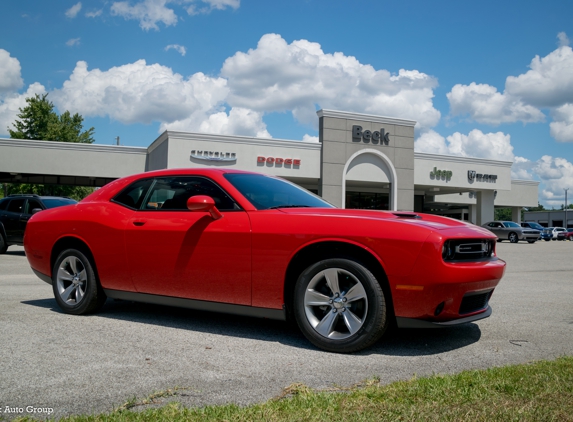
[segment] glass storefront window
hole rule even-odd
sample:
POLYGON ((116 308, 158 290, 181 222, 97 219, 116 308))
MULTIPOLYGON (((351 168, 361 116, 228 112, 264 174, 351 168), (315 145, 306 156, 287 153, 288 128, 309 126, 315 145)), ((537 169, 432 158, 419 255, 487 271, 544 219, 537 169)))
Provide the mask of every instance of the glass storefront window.
POLYGON ((389 193, 354 192, 350 192, 346 191, 346 209, 364 209, 387 210, 389 209, 389 193))

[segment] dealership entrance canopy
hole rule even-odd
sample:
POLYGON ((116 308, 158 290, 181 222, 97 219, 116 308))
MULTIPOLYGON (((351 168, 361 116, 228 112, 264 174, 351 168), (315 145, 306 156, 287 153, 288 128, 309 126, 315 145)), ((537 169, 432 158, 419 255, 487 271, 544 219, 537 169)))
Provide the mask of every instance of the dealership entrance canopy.
POLYGON ((514 221, 520 222, 520 208, 538 206, 538 181, 511 180, 512 162, 414 152, 414 121, 321 109, 317 112, 319 119, 319 142, 310 142, 165 131, 148 148, 8 139, 0 139, 0 182, 101 186, 117 178, 146 171, 169 168, 226 167, 280 176, 317 193, 336 206, 350 208, 363 208, 430 212, 462 219, 481 224, 493 219, 495 207, 511 207, 514 221))

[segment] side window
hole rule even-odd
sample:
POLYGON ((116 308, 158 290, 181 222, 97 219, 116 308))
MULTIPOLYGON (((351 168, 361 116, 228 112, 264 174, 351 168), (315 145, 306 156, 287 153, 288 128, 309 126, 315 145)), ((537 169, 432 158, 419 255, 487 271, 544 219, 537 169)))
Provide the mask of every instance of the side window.
POLYGON ((148 190, 152 183, 154 179, 144 179, 133 183, 126 188, 118 195, 113 199, 113 201, 133 209, 140 209, 148 190))
POLYGON ((35 199, 28 199, 26 206, 25 213, 28 214, 32 214, 32 210, 35 209, 43 209, 43 208, 39 201, 35 199))
POLYGON ((5 210, 7 207, 9 200, 10 199, 3 199, 5 200, 0 200, 0 210, 5 210))
POLYGON ((8 212, 21 213, 23 212, 23 208, 25 200, 25 198, 20 198, 18 199, 12 199, 7 209, 8 212))
POLYGON ((238 210, 240 208, 223 190, 210 180, 202 177, 169 177, 157 179, 147 200, 147 209, 156 207, 162 210, 187 210, 187 200, 191 197, 198 195, 205 195, 213 198, 218 209, 222 211, 238 210))

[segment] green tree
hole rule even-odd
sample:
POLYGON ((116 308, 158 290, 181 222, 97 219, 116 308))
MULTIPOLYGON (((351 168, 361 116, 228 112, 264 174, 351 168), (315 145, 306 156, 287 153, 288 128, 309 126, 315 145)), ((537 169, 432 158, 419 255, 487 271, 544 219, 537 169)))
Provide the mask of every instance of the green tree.
MULTIPOLYGON (((12 139, 20 139, 39 140, 80 143, 94 143, 93 135, 95 130, 92 126, 89 130, 83 130, 83 117, 77 113, 73 115, 67 110, 59 116, 54 109, 53 103, 48 100, 48 94, 37 95, 26 99, 27 106, 19 109, 18 119, 12 124, 14 129, 7 128, 12 139)), ((43 195, 66 196, 79 200, 91 193, 94 189, 90 187, 83 187, 63 185, 20 184, 7 184, 7 194, 24 193, 43 195)))
POLYGON ((72 116, 69 111, 66 111, 60 116, 55 112, 53 103, 47 99, 48 94, 41 95, 35 94, 35 97, 26 98, 27 106, 19 109, 18 119, 13 124, 15 130, 8 128, 9 133, 11 138, 16 139, 44 140, 51 141, 85 143, 93 143, 94 127, 83 132, 83 117, 77 113, 72 116))

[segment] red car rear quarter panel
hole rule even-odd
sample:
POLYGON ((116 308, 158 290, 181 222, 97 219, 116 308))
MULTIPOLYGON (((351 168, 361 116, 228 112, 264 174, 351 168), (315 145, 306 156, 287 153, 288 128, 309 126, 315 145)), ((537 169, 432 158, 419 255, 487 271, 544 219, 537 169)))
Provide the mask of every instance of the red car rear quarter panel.
POLYGON ((249 212, 252 227, 253 263, 252 288, 253 294, 252 306, 280 308, 284 302, 283 294, 286 271, 290 261, 297 252, 306 246, 317 242, 328 241, 346 242, 363 248, 380 261, 391 283, 394 278, 403 279, 410 273, 417 258, 418 253, 430 231, 422 229, 393 220, 380 220, 332 215, 328 212, 296 212, 277 210, 249 212))
POLYGON ((82 202, 74 206, 57 208, 43 211, 37 214, 30 220, 29 231, 26 236, 25 245, 29 258, 30 265, 39 272, 51 276, 52 272, 50 261, 52 251, 57 241, 66 238, 75 238, 86 244, 93 256, 100 281, 103 287, 130 291, 134 290, 127 265, 125 261, 125 245, 123 229, 133 211, 115 204, 92 202, 82 202))

